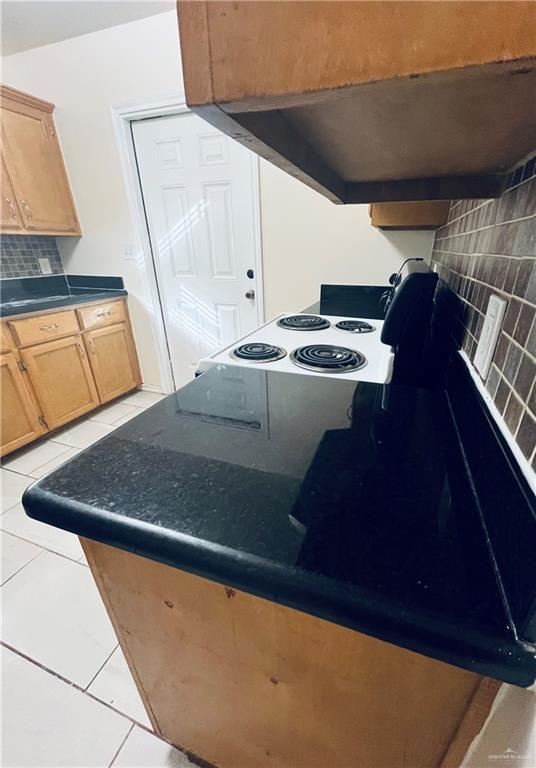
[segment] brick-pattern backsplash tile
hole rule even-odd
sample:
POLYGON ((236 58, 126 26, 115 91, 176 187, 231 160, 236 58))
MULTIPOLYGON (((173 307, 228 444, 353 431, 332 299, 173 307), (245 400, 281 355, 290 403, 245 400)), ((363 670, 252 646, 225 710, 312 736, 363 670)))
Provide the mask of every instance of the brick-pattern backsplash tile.
POLYGON ((493 293, 507 299, 508 305, 492 364, 485 385, 501 415, 525 456, 536 466, 536 157, 513 173, 511 185, 499 199, 452 201, 447 224, 437 230, 432 251, 432 267, 460 297, 460 309, 452 334, 473 362, 489 299, 493 293))
POLYGON ((64 271, 55 238, 47 236, 15 235, 3 235, 0 239, 0 278, 15 278, 41 276, 42 274, 39 264, 38 259, 44 257, 49 259, 53 274, 62 274, 64 271))

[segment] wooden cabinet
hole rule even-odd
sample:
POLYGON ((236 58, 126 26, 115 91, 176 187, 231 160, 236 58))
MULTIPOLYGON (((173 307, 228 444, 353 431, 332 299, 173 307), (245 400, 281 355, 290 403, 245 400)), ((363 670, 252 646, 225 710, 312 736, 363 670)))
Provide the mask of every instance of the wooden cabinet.
POLYGON ((78 319, 81 327, 86 330, 127 321, 126 308, 123 302, 115 302, 90 306, 77 310, 78 319))
POLYGON ((137 383, 136 365, 130 330, 125 322, 89 331, 84 334, 85 345, 87 349, 101 404, 109 401, 134 388, 137 383))
POLYGON ((3 156, 1 158, 1 202, 0 209, 1 213, 0 226, 0 232, 7 234, 20 234, 23 228, 23 221, 16 200, 15 195, 3 156))
POLYGON ((36 393, 49 429, 54 429, 86 413, 99 405, 99 399, 91 371, 86 351, 83 344, 81 334, 36 345, 22 350, 21 355, 36 393))
POLYGON ((7 173, 2 175, 2 195, 3 205, 7 206, 6 213, 2 212, 2 231, 14 233, 21 232, 54 235, 80 235, 80 228, 52 116, 54 105, 5 86, 0 86, 0 94, 2 98, 1 127, 2 161, 7 173), (4 215, 7 215, 7 224, 4 224, 4 215), (8 198, 12 204, 7 203, 8 198))
POLYGON ((78 333, 79 329, 75 312, 74 310, 65 310, 9 321, 9 326, 18 346, 22 347, 78 333))
POLYGON ((19 448, 41 436, 46 430, 40 419, 40 413, 32 393, 25 379, 26 374, 19 368, 19 359, 14 351, 0 355, 0 366, 1 376, 0 383, 1 405, 1 437, 0 456, 19 448))
POLYGON ((450 201, 435 201, 437 202, 385 203, 375 203, 369 206, 369 210, 372 226, 384 230, 428 230, 435 229, 446 223, 450 207, 450 201))
POLYGON ((2 321, 0 324, 0 353, 12 350, 11 349, 15 346, 8 326, 6 321, 2 321))
POLYGON ((492 197, 500 195, 513 167, 531 155, 536 144, 534 97, 536 86, 536 2, 369 2, 365 1, 241 2, 178 0, 179 26, 186 98, 189 107, 213 125, 338 204, 492 197))
POLYGON ((64 309, 10 318, 0 323, 2 375, 2 426, 0 455, 4 455, 32 441, 46 432, 60 427, 101 405, 137 387, 142 381, 126 303, 122 298, 105 302, 83 305, 75 309, 64 309))

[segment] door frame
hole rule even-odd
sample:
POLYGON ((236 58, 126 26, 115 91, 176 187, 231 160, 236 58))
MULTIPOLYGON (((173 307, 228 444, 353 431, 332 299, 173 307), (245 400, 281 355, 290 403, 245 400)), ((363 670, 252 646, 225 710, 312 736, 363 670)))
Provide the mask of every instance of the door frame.
MULTIPOLYGON (((148 99, 111 107, 112 119, 131 219, 135 238, 133 259, 137 260, 142 276, 146 297, 151 306, 153 318, 153 333, 157 351, 160 377, 165 394, 176 391, 167 336, 166 319, 160 296, 156 268, 147 224, 131 126, 133 122, 145 119, 177 115, 191 112, 187 106, 183 96, 177 95, 153 100, 148 99)), ((259 326, 264 322, 264 300, 259 176, 259 158, 251 152, 251 167, 253 196, 254 248, 254 265, 256 277, 257 299, 256 303, 259 326)))

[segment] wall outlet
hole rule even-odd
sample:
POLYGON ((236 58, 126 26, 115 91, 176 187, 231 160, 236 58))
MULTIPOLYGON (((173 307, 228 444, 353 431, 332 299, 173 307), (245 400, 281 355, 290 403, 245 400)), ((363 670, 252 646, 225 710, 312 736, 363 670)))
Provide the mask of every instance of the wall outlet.
POLYGON ((43 258, 38 258, 38 262, 40 267, 41 273, 44 275, 52 275, 52 270, 49 259, 45 257, 41 257, 43 258))
POLYGON ((507 304, 505 300, 496 295, 492 295, 489 300, 480 338, 474 358, 474 364, 483 379, 487 377, 491 364, 501 327, 507 304))

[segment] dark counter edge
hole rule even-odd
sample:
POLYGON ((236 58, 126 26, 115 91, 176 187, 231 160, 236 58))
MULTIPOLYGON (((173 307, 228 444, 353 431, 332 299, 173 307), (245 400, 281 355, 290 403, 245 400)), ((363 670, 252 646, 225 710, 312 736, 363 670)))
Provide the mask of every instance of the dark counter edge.
POLYGON ((535 647, 502 636, 482 633, 448 622, 440 615, 423 619, 416 612, 367 592, 316 577, 256 556, 246 555, 237 551, 183 534, 166 531, 158 527, 64 498, 40 489, 37 481, 25 491, 22 501, 27 514, 32 518, 85 537, 272 601, 452 665, 522 687, 528 687, 535 682, 535 647))
POLYGON ((58 308, 73 306, 95 301, 112 299, 127 296, 128 294, 127 289, 107 289, 99 291, 75 294, 58 299, 42 300, 35 300, 33 303, 30 298, 27 305, 10 307, 8 302, 0 307, 0 317, 5 318, 58 308))

